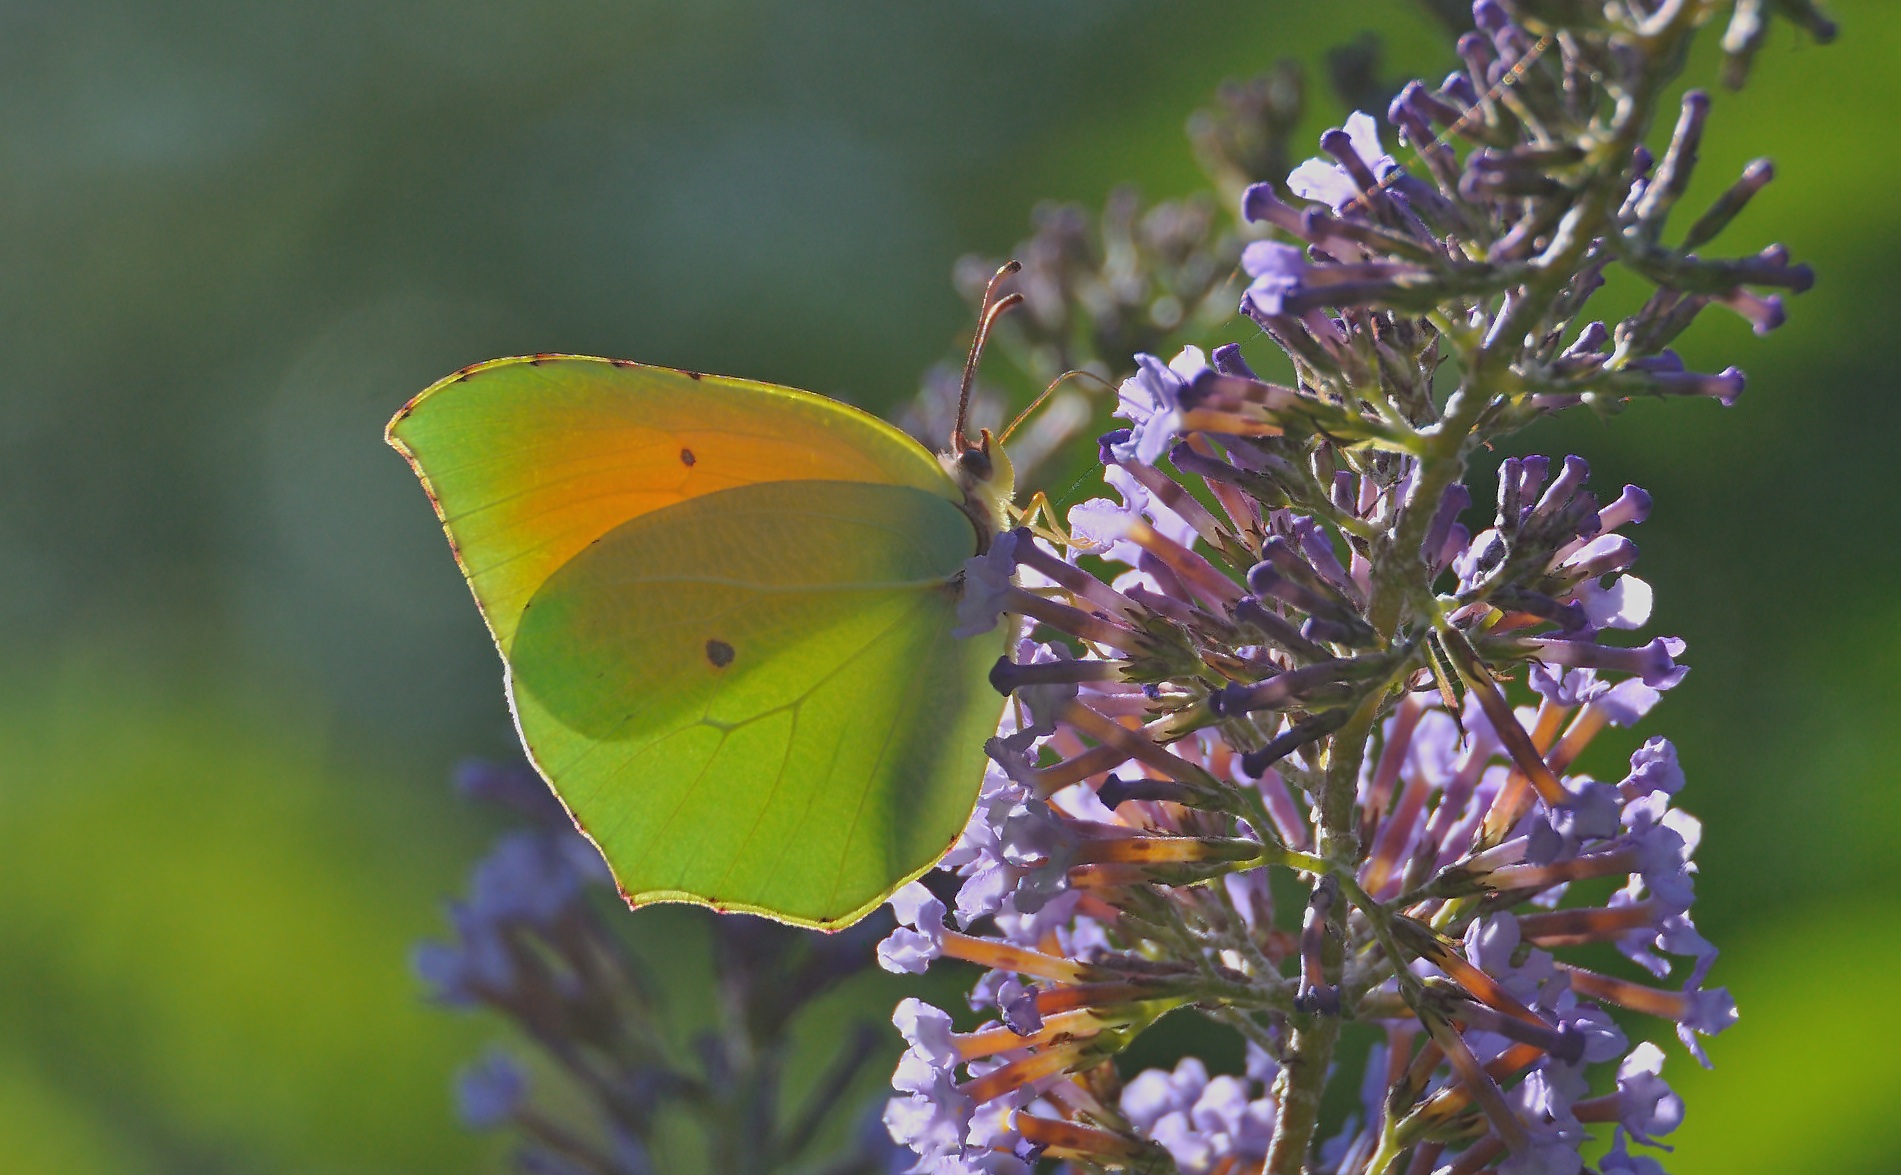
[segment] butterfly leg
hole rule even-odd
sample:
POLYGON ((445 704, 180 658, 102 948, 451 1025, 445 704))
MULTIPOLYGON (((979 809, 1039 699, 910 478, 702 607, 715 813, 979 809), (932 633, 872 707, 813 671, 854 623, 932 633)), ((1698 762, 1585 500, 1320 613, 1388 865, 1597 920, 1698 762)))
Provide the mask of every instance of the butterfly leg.
POLYGON ((1028 528, 1035 536, 1063 547, 1073 547, 1077 544, 1060 522, 1054 506, 1042 490, 1034 492, 1022 508, 1012 504, 1009 508, 1017 523, 1028 528))

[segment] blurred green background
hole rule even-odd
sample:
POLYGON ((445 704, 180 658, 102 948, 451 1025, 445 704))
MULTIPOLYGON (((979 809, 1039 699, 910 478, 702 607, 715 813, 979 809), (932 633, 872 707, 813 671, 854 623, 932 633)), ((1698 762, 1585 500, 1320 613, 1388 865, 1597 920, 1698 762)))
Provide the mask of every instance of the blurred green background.
MULTIPOLYGON (((885 408, 910 393, 969 317, 947 280, 958 253, 1007 251, 1041 197, 1098 201, 1121 179, 1167 197, 1199 183, 1180 126, 1218 83, 1291 55, 1310 64, 1365 27, 1386 35, 1389 74, 1438 76, 1449 59, 1441 29, 1414 3, 948 0, 927 6, 821 0, 273 4, 19 0, 0 19, 0 632, 0 1172, 439 1172, 493 1169, 500 1150, 452 1123, 448 1075, 499 1029, 428 1008, 406 964, 488 835, 443 786, 454 758, 511 749, 496 660, 420 492, 379 431, 404 399, 457 366, 504 353, 570 350, 742 374, 885 408)), ((1605 486, 1634 480, 1657 496, 1640 571, 1659 588, 1661 630, 1686 635, 1696 671, 1648 724, 1678 740, 1691 781, 1684 803, 1707 820, 1699 916, 1744 1014, 1703 1075, 1673 1046, 1669 1074, 1690 1100, 1672 1172, 1891 1172, 1901 1165, 1890 1012, 1901 993, 1901 690, 1901 502, 1898 296, 1901 6, 1834 0, 1844 37, 1820 49, 1779 28, 1745 93, 1718 96, 1696 205, 1759 153, 1775 156, 1781 174, 1722 243, 1732 253, 1783 240, 1822 277, 1767 341, 1713 311, 1683 347, 1693 367, 1745 366, 1752 384, 1739 405, 1642 404, 1620 419, 1545 426, 1525 446, 1587 454, 1605 486)), ((1312 133, 1345 114, 1314 85, 1312 133)))

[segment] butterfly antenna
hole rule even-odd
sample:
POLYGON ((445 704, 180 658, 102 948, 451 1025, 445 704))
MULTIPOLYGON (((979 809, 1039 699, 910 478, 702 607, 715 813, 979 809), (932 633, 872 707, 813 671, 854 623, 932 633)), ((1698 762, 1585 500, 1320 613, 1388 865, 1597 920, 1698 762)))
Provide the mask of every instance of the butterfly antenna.
POLYGON ((1045 388, 1043 392, 1013 419, 997 439, 999 443, 1006 442, 1018 427, 1043 404, 1061 384, 1073 378, 1092 380, 1112 392, 1116 391, 1115 386, 1092 372, 1072 369, 1061 374, 1045 388))
POLYGON ((1024 300, 1021 293, 1013 293, 998 299, 997 294, 1002 282, 1022 269, 1018 261, 1010 260, 998 269, 986 286, 977 330, 973 338, 961 379, 958 409, 950 447, 959 452, 975 447, 967 435, 968 409, 977 366, 984 346, 993 324, 1000 315, 1024 300))

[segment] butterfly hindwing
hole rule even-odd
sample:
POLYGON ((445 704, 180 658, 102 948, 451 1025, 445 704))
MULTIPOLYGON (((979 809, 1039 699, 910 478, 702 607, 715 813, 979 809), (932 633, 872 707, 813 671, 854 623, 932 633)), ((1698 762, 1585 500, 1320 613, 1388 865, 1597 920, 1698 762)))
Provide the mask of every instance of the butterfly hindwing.
POLYGON ((511 691, 524 740, 581 825, 601 847, 630 901, 686 899, 823 926, 853 921, 940 857, 966 821, 1002 704, 985 677, 1003 647, 1001 637, 952 638, 959 545, 968 553, 970 523, 954 505, 909 487, 804 480, 742 487, 694 499, 630 521, 568 562, 529 603, 511 655, 511 691))

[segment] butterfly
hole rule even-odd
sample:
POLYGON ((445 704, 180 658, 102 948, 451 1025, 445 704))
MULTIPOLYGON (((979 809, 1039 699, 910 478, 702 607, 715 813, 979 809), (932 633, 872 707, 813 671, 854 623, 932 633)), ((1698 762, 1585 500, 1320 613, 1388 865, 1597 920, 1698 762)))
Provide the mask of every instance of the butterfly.
MULTIPOLYGON (((605 858, 629 904, 682 900, 827 929, 857 921, 948 852, 972 811, 1004 700, 987 681, 1009 638, 1002 626, 978 637, 952 636, 965 564, 1012 522, 1013 468, 987 430, 971 441, 960 410, 949 453, 937 455, 881 419, 815 393, 592 356, 544 355, 478 363, 425 389, 391 419, 385 435, 421 479, 503 660, 512 715, 528 756, 605 858)), ((1012 262, 993 279, 966 370, 964 397, 988 326, 1020 296, 994 297, 1012 262)))

